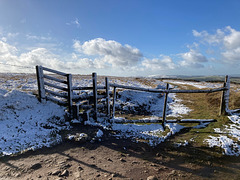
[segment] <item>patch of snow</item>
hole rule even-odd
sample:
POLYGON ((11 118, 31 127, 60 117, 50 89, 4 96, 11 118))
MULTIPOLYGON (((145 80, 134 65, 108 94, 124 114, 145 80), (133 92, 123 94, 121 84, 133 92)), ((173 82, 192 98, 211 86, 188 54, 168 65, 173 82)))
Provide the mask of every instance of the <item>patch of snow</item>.
POLYGON ((221 136, 216 137, 212 136, 208 136, 211 138, 204 141, 208 143, 210 147, 214 147, 215 146, 219 147, 223 149, 223 154, 228 155, 234 155, 239 156, 240 154, 240 145, 239 145, 230 138, 226 136, 221 135, 221 136))
POLYGON ((116 131, 117 132, 116 136, 124 138, 130 138, 135 141, 138 142, 138 139, 142 139, 147 140, 147 141, 151 146, 155 146, 163 142, 169 137, 180 131, 180 130, 184 128, 185 127, 175 123, 168 123, 167 122, 166 127, 168 127, 170 132, 169 131, 166 135, 162 135, 162 134, 164 131, 164 130, 161 124, 147 124, 143 125, 133 124, 117 124, 113 123, 112 126, 112 130, 116 131))
POLYGON ((171 80, 164 80, 164 82, 168 82, 181 85, 190 85, 196 87, 200 89, 209 88, 217 88, 222 87, 222 84, 218 83, 214 83, 202 82, 197 82, 187 81, 171 80))
POLYGON ((63 129, 69 128, 69 126, 66 126, 64 120, 65 109, 56 104, 51 102, 47 102, 44 104, 39 102, 36 97, 28 93, 15 90, 8 92, 1 90, 0 101, 0 120, 1 124, 0 129, 1 134, 0 137, 0 154, 7 155, 23 151, 29 149, 35 149, 40 148, 45 146, 48 147, 54 144, 61 142, 61 136, 57 133, 63 129))
POLYGON ((204 140, 206 142, 207 142, 210 147, 218 146, 219 147, 223 149, 223 153, 227 155, 234 155, 239 156, 240 154, 240 147, 239 143, 240 141, 240 137, 239 116, 234 115, 228 117, 232 123, 228 125, 224 125, 220 130, 220 128, 216 128, 214 129, 215 133, 221 134, 218 136, 209 136, 209 138, 204 140), (227 136, 225 135, 220 135, 223 134, 227 134, 227 136), (236 138, 237 140, 237 141, 235 140, 236 138))
POLYGON ((96 134, 96 138, 97 136, 99 138, 103 136, 103 131, 99 129, 96 134))
POLYGON ((185 146, 186 146, 190 143, 186 140, 182 141, 184 142, 174 143, 174 146, 178 147, 185 146))

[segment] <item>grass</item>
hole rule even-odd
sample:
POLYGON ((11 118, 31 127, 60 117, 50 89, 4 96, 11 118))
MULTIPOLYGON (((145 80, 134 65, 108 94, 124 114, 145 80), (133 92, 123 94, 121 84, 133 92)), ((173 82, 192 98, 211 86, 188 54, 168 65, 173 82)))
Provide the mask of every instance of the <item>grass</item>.
MULTIPOLYGON (((214 93, 200 93, 188 94, 180 93, 175 96, 180 99, 181 99, 183 104, 190 108, 191 110, 188 115, 185 115, 181 118, 208 119, 216 119, 217 121, 209 124, 206 128, 198 129, 190 129, 189 131, 174 137, 172 141, 175 142, 181 140, 186 140, 191 141, 192 146, 200 147, 204 147, 206 151, 211 151, 214 155, 216 157, 222 156, 221 153, 222 150, 219 148, 210 149, 206 148, 206 143, 205 145, 204 141, 209 135, 216 136, 219 135, 214 132, 214 128, 220 128, 229 123, 229 120, 227 116, 219 116, 220 106, 221 92, 216 92, 214 93)), ((230 93, 229 109, 235 109, 240 108, 240 93, 232 89, 230 93)), ((181 89, 196 89, 195 87, 188 85, 177 85, 181 89)), ((185 127, 193 126, 193 124, 184 124, 185 127)))

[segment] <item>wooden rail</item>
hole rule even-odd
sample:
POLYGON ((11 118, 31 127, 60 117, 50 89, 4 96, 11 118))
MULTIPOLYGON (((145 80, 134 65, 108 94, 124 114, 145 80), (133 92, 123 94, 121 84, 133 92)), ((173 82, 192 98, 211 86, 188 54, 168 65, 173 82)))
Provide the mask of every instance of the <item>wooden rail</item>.
MULTIPOLYGON (((222 88, 208 89, 186 90, 180 90, 170 89, 168 84, 166 85, 166 89, 155 89, 129 86, 121 85, 113 83, 109 83, 109 80, 106 76, 105 81, 105 86, 97 86, 97 73, 92 73, 92 87, 72 87, 72 75, 40 66, 36 66, 37 79, 38 85, 39 98, 41 102, 45 102, 47 100, 51 100, 63 105, 67 105, 70 113, 73 118, 79 118, 79 108, 86 110, 85 116, 89 118, 89 113, 93 111, 93 117, 97 122, 98 112, 98 108, 102 107, 102 105, 98 103, 98 99, 106 98, 106 116, 110 121, 110 117, 114 118, 115 114, 115 110, 117 95, 117 88, 148 92, 152 93, 165 94, 162 119, 155 121, 162 122, 164 128, 166 122, 171 122, 168 120, 166 120, 167 102, 169 92, 170 93, 209 93, 218 92, 222 91, 220 111, 220 115, 225 115, 230 113, 235 110, 229 110, 228 105, 229 107, 230 81, 229 76, 226 76, 224 84, 222 88), (73 91, 80 91, 83 90, 88 90, 93 91, 93 97, 87 94, 79 95, 73 95, 73 91), (54 77, 49 74, 47 75, 42 72, 45 71, 56 74, 62 76, 67 79, 61 79, 54 77), (113 89, 112 98, 112 110, 111 112, 110 97, 110 87, 114 88, 113 89), (55 82, 62 83, 64 86, 54 84, 50 82, 45 81, 45 79, 55 82), (106 94, 102 95, 98 95, 98 90, 105 90, 106 94), (57 92, 44 87, 50 87, 65 92, 57 92), (54 96, 66 99, 62 101, 53 97, 54 96), (93 99, 93 105, 88 104, 90 99, 93 99), (76 102, 80 100, 83 102, 76 102)), ((181 122, 187 122, 182 120, 181 122)))
POLYGON ((155 93, 165 93, 165 97, 163 107, 163 112, 162 119, 161 121, 164 128, 165 128, 166 117, 167 103, 167 98, 169 93, 209 93, 218 92, 222 91, 223 93, 222 94, 220 110, 220 114, 223 115, 229 114, 230 112, 229 107, 228 109, 229 104, 230 84, 230 80, 229 76, 226 76, 225 81, 223 87, 219 88, 211 89, 207 89, 187 90, 179 90, 169 89, 169 84, 166 85, 166 89, 160 89, 162 90, 156 89, 152 89, 139 87, 135 87, 122 85, 110 83, 109 86, 113 87, 113 101, 112 114, 112 118, 114 118, 115 114, 115 106, 116 96, 116 90, 117 88, 133 90, 140 91, 155 93))

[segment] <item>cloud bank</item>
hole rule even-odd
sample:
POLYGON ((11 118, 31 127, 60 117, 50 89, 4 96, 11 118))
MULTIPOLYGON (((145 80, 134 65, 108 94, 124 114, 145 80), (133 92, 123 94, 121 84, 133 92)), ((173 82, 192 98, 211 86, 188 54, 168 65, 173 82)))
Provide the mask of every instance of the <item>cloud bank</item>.
MULTIPOLYGON (((30 73, 35 71, 34 66, 41 65, 67 72, 89 74, 94 71, 109 75, 120 75, 124 76, 133 75, 146 75, 159 74, 159 72, 163 72, 166 74, 171 71, 176 72, 180 72, 181 69, 203 69, 213 65, 213 60, 214 58, 214 63, 225 64, 239 67, 240 55, 240 32, 228 26, 222 29, 218 29, 212 34, 206 31, 199 32, 195 30, 192 31, 194 37, 198 39, 198 43, 194 42, 194 46, 188 46, 188 51, 172 55, 162 55, 152 58, 145 57, 143 53, 138 48, 112 40, 106 40, 102 38, 98 38, 83 42, 77 40, 73 40, 72 45, 72 52, 67 52, 64 57, 60 54, 55 53, 46 47, 39 47, 31 48, 26 52, 21 52, 16 45, 8 43, 8 39, 20 36, 16 33, 0 34, 0 72, 26 72, 25 68, 17 68, 21 66, 32 67, 32 70, 28 69, 30 73), (211 47, 214 49, 210 56, 207 51, 201 51, 202 46, 211 47), (215 58, 219 56, 221 58, 215 58), (8 65, 13 65, 6 67, 8 65)), ((29 34, 24 36, 29 40, 38 40, 45 41, 50 43, 52 39, 51 37, 36 36, 29 34)))

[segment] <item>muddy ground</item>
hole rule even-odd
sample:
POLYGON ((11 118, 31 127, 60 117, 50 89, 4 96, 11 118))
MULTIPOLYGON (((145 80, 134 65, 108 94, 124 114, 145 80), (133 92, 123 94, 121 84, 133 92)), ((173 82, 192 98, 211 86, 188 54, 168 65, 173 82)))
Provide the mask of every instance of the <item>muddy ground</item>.
MULTIPOLYGON (((143 179, 206 179, 240 179, 240 157, 218 156, 214 156, 210 153, 213 149, 206 149, 206 147, 195 147, 190 144, 183 147, 173 147, 171 139, 154 148, 144 143, 135 143, 128 139, 117 139, 112 136, 112 132, 108 131, 104 131, 104 135, 100 141, 96 141, 76 142, 65 140, 60 144, 50 148, 44 148, 34 151, 29 151, 22 154, 0 158, 0 179, 23 179, 28 180, 33 179, 54 180, 67 179, 71 180, 84 179, 132 179, 136 180, 143 179)), ((96 132, 98 128, 84 126, 74 131, 89 133, 96 132)))

